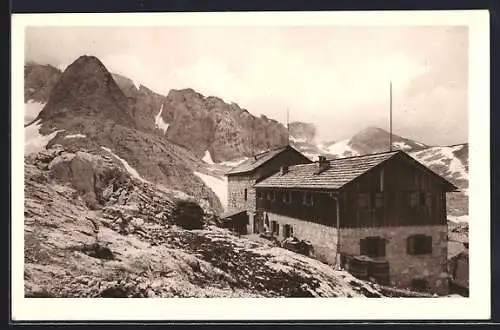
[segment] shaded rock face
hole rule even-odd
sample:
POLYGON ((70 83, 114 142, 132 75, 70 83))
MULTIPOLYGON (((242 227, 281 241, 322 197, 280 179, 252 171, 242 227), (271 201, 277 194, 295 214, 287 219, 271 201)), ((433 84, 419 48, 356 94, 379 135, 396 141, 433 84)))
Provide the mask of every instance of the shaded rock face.
POLYGON ((205 97, 191 89, 171 90, 166 99, 162 116, 163 120, 170 124, 166 134, 168 139, 194 152, 198 157, 202 157, 207 148, 215 162, 233 159, 243 156, 249 156, 258 151, 285 145, 287 140, 286 128, 276 121, 263 116, 257 118, 253 116, 246 110, 233 103, 229 104, 216 97, 205 97))
MULTIPOLYGON (((111 74, 97 58, 92 56, 81 56, 65 70, 63 74, 55 75, 43 84, 43 91, 38 92, 40 84, 25 84, 25 89, 35 93, 42 93, 47 96, 39 102, 48 102, 38 117, 44 121, 55 117, 84 116, 91 116, 97 120, 110 119, 119 124, 167 137, 171 141, 192 151, 198 158, 202 158, 207 150, 211 153, 213 161, 218 162, 248 156, 261 151, 285 145, 287 141, 287 130, 282 124, 265 116, 256 117, 234 103, 227 103, 214 96, 205 97, 191 89, 171 90, 166 96, 156 93, 144 86, 137 87, 132 80, 118 74, 111 74), (169 128, 164 132, 157 124, 158 116, 169 128), (51 91, 50 99, 46 94, 51 91)), ((40 75, 40 82, 49 75, 40 75)))
POLYGON ((33 63, 27 63, 24 67, 24 99, 26 103, 30 100, 42 103, 46 103, 48 101, 51 91, 58 81, 61 75, 60 70, 50 65, 41 65, 33 63))
POLYGON ((126 97, 102 63, 95 56, 81 56, 77 60, 67 67, 52 90, 48 101, 46 105, 39 115, 39 118, 45 121, 55 117, 65 117, 79 115, 90 115, 97 119, 111 119, 116 122, 127 126, 134 127, 133 113, 133 109, 129 104, 126 97))
POLYGON ((113 78, 126 96, 130 105, 134 109, 133 120, 136 128, 147 132, 156 132, 164 136, 164 132, 160 130, 155 123, 155 118, 160 112, 165 101, 166 97, 153 91, 142 85, 137 88, 133 81, 121 75, 112 73, 113 78))
POLYGON ((311 123, 297 122, 291 122, 289 125, 289 133, 292 139, 298 140, 298 141, 311 143, 314 141, 316 134, 316 129, 315 125, 311 123))
POLYGON ((100 154, 104 153, 113 158, 113 155, 102 149, 102 147, 108 148, 117 156, 124 160, 146 180, 159 184, 171 189, 179 190, 208 203, 218 212, 222 212, 222 204, 214 192, 204 184, 202 180, 193 171, 202 171, 204 163, 187 150, 172 143, 158 135, 144 132, 117 124, 110 120, 95 121, 92 117, 80 117, 58 120, 54 119, 44 123, 41 129, 42 135, 63 126, 66 130, 64 134, 57 135, 46 147, 51 148, 60 143, 68 152, 77 153, 82 150, 100 154), (68 139, 64 136, 79 132, 87 137, 84 138, 74 138, 68 139))
MULTIPOLYGON (((80 150, 100 150, 105 147, 127 162, 146 179, 186 193, 209 203, 217 210, 222 210, 221 203, 213 191, 204 184, 193 172, 203 165, 202 161, 186 150, 173 144, 159 134, 158 130, 151 126, 144 118, 153 117, 160 107, 161 97, 153 95, 150 91, 144 88, 129 93, 129 99, 116 83, 111 75, 97 58, 90 56, 82 56, 67 68, 52 91, 48 102, 39 115, 42 120, 41 134, 46 135, 61 129, 65 134, 59 134, 49 143, 48 148, 59 143, 71 152, 76 153, 80 150), (141 104, 150 103, 149 111, 133 111, 141 104), (75 138, 65 138, 69 135, 79 135, 75 138), (150 99, 152 103, 145 102, 143 98, 150 99)), ((71 161, 70 171, 82 171, 82 178, 90 169, 89 164, 85 163, 80 156, 71 161)), ((91 194, 86 197, 92 204, 96 197, 91 194)), ((85 185, 92 185, 95 183, 90 181, 85 185)), ((52 164, 57 168, 62 165, 52 164)))

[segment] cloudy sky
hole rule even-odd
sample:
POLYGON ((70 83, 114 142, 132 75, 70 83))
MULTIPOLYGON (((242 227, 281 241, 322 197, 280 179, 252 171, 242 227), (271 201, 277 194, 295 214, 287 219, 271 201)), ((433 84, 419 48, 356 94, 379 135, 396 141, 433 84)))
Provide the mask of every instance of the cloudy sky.
POLYGON ((468 32, 466 27, 284 27, 112 27, 98 28, 39 27, 26 29, 25 57, 29 60, 44 64, 50 64, 63 69, 80 55, 95 55, 113 72, 120 73, 162 94, 167 94, 170 89, 192 88, 205 95, 216 95, 228 102, 234 102, 256 115, 264 114, 285 123, 287 107, 290 112, 290 120, 311 122, 317 125, 319 140, 336 140, 345 138, 368 126, 389 127, 389 80, 393 81, 393 132, 432 145, 454 144, 467 141, 468 32))

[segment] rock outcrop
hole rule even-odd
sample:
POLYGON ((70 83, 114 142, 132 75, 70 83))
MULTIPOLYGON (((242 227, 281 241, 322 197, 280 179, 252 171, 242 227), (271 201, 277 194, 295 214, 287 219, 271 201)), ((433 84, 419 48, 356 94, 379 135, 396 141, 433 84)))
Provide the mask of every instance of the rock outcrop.
POLYGON ((61 76, 61 71, 58 69, 50 65, 41 65, 34 63, 26 63, 24 67, 24 102, 33 101, 41 103, 46 103, 48 100, 51 92, 61 76))
POLYGON ((199 157, 202 158, 207 149, 215 162, 229 160, 244 156, 249 156, 258 151, 268 149, 286 144, 287 138, 286 128, 280 123, 265 116, 255 117, 246 110, 241 108, 235 103, 229 104, 218 98, 212 96, 206 97, 191 89, 171 90, 167 96, 163 109, 162 118, 169 125, 166 135, 168 139, 192 151, 199 157))
POLYGON ((95 56, 81 56, 74 62, 68 66, 52 89, 47 103, 39 115, 39 119, 43 121, 47 121, 53 118, 65 118, 77 116, 90 116, 97 120, 110 119, 117 123, 131 127, 136 127, 133 118, 134 112, 122 90, 118 86, 111 75, 100 61, 95 56))
POLYGON ((364 282, 343 271, 337 271, 317 261, 280 248, 236 236, 225 230, 213 226, 215 216, 208 208, 201 208, 203 213, 189 211, 190 216, 202 216, 202 230, 187 230, 176 226, 176 209, 186 210, 186 205, 194 205, 192 200, 176 197, 175 192, 160 186, 141 181, 130 175, 120 162, 106 154, 72 153, 60 146, 55 146, 39 154, 25 159, 25 206, 24 249, 25 263, 24 280, 26 297, 62 297, 66 298, 87 297, 333 297, 382 296, 380 289, 375 285, 364 282), (100 207, 93 210, 83 197, 91 191, 87 171, 94 171, 95 195, 100 207))

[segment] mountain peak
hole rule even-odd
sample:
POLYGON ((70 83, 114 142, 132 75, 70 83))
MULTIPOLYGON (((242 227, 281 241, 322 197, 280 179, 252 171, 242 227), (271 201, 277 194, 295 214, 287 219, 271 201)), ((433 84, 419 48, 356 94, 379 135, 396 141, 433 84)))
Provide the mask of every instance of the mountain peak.
POLYGON ((100 60, 96 56, 82 55, 66 68, 51 92, 47 104, 39 115, 39 119, 46 120, 53 118, 63 116, 90 115, 93 117, 111 119, 120 124, 133 127, 133 110, 128 103, 127 98, 123 92, 118 86, 114 80, 111 74, 100 60))

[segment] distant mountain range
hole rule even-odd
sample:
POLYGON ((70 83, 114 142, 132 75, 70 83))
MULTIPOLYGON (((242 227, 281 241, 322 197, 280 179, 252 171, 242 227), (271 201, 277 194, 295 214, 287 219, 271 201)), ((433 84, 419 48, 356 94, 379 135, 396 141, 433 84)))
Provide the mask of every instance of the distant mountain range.
MULTIPOLYGON (((25 64, 25 103, 33 109, 42 110, 29 116, 30 121, 39 123, 41 133, 45 135, 57 132, 48 145, 61 144, 77 149, 108 148, 127 161, 145 178, 162 183, 209 201, 217 209, 221 210, 221 193, 214 194, 216 189, 206 179, 208 175, 219 180, 224 170, 257 152, 287 144, 287 130, 284 125, 265 116, 257 117, 234 103, 227 103, 215 96, 204 96, 192 89, 172 90, 166 95, 161 95, 121 75, 110 73, 95 56, 81 56, 62 72, 53 66, 30 63, 25 64), (79 138, 67 138, 67 136, 79 136, 79 138)), ((449 213, 458 216, 467 214, 468 162, 468 143, 452 146, 428 146, 420 142, 393 134, 392 139, 393 149, 404 150, 417 159, 461 188, 463 192, 449 195, 449 213)), ((313 160, 320 154, 331 158, 346 157, 386 151, 389 145, 389 132, 378 127, 368 127, 348 139, 329 142, 315 141, 316 129, 312 123, 292 122, 289 126, 291 144, 313 160)))

